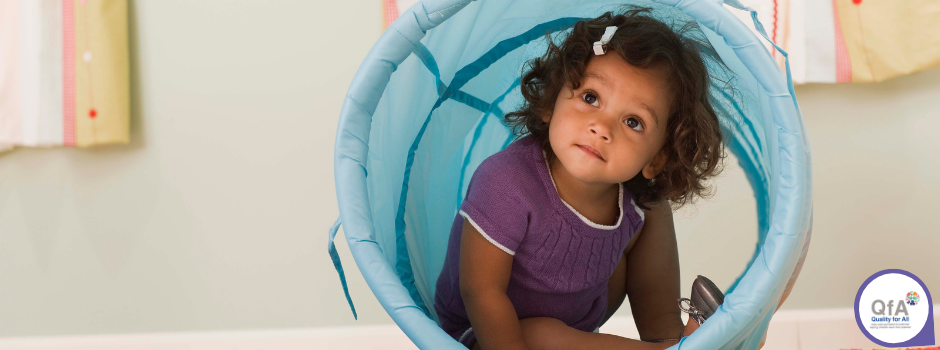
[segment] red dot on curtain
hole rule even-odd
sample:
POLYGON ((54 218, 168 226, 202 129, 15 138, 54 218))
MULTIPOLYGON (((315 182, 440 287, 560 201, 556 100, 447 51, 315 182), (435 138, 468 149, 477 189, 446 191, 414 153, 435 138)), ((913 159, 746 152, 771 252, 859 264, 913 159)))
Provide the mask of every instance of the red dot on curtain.
POLYGON ((89 117, 91 118, 95 118, 97 115, 97 113, 95 109, 90 109, 89 113, 89 117))
POLYGON ((861 4, 862 0, 852 0, 852 2, 856 5, 857 5, 861 4))

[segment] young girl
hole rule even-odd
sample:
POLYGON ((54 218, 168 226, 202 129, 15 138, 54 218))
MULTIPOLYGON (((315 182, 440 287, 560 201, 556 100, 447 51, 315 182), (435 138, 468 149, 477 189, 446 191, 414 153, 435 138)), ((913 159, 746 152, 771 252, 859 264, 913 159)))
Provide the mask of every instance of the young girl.
POLYGON ((696 279, 689 308, 675 302, 680 298, 677 244, 672 220, 672 205, 678 208, 709 192, 703 181, 718 173, 724 152, 717 116, 707 100, 708 72, 695 46, 660 21, 644 15, 650 9, 634 8, 614 16, 609 12, 597 18, 576 23, 560 47, 549 42, 547 54, 530 62, 522 80, 523 108, 505 116, 520 139, 483 161, 475 172, 452 228, 446 259, 436 287, 435 308, 443 329, 471 349, 664 349, 693 332, 722 303, 721 291, 703 277, 696 279), (614 312, 628 294, 641 341, 595 332, 614 312), (692 315, 685 326, 680 319, 680 308, 692 315))

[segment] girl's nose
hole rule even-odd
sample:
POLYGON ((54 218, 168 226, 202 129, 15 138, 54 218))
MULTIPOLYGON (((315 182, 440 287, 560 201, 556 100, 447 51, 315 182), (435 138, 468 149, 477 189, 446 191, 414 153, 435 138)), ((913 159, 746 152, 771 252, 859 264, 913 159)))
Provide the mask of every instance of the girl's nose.
POLYGON ((609 128, 601 123, 594 123, 589 126, 589 131, 594 135, 601 138, 604 142, 608 142, 612 139, 609 130, 609 128))

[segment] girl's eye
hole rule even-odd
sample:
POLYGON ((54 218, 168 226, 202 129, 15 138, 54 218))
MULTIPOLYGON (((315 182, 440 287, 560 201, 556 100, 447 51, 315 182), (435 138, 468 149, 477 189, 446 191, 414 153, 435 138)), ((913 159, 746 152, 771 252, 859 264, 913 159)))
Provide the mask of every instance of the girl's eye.
POLYGON ((641 122, 636 118, 632 117, 629 117, 625 122, 626 125, 631 128, 637 131, 644 131, 643 126, 641 122))
POLYGON ((583 101, 593 106, 598 107, 598 98, 596 94, 592 91, 588 91, 584 93, 583 92, 582 97, 583 101))

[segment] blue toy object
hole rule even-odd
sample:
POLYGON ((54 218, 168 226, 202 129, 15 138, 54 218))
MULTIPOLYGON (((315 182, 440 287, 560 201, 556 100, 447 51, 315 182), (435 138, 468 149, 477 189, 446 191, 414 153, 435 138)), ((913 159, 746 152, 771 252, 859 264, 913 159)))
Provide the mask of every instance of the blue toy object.
MULTIPOLYGON (((521 106, 520 79, 524 62, 545 53, 547 31, 560 38, 575 21, 593 18, 607 11, 619 12, 624 1, 571 0, 423 0, 409 9, 387 29, 368 54, 354 78, 343 105, 336 136, 334 166, 340 217, 330 230, 328 248, 345 290, 345 277, 332 241, 342 222, 347 242, 364 278, 386 311, 420 349, 465 349, 438 327, 433 309, 434 287, 444 259, 450 228, 474 170, 488 156, 506 147, 514 138, 502 121, 503 114, 521 106)), ((625 2, 652 8, 650 15, 674 27, 695 20, 706 45, 700 48, 712 78, 710 98, 722 121, 722 131, 730 151, 736 155, 754 191, 757 203, 758 243, 749 267, 728 290, 723 306, 697 331, 672 348, 686 349, 756 349, 787 286, 794 281, 809 241, 812 213, 810 152, 802 118, 793 90, 789 66, 783 74, 759 38, 717 0, 629 0, 625 2)), ((770 41, 753 10, 733 0, 723 3, 749 12, 763 39, 770 41)), ((773 45, 785 58, 787 53, 773 45)))

